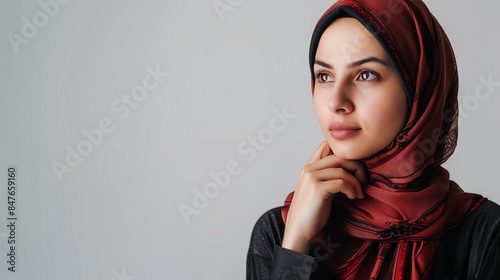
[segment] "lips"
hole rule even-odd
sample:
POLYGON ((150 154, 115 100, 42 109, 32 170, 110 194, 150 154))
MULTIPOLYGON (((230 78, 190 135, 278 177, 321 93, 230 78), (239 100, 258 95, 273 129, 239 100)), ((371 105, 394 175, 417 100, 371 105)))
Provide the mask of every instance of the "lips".
POLYGON ((335 123, 337 124, 332 124, 329 128, 331 136, 336 139, 345 139, 353 136, 357 134, 361 129, 357 127, 348 125, 347 124, 335 123))

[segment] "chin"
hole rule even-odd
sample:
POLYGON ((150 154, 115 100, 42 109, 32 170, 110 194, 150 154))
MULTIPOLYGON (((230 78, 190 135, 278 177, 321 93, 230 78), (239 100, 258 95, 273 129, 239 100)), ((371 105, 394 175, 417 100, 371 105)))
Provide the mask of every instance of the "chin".
POLYGON ((369 157, 372 155, 362 151, 356 147, 343 147, 343 145, 339 145, 338 143, 333 143, 330 141, 328 141, 333 154, 340 158, 348 160, 361 160, 369 157), (332 148, 332 147, 336 147, 337 148, 332 148))
POLYGON ((356 154, 344 153, 333 153, 338 157, 347 160, 360 160, 364 158, 366 158, 365 157, 354 155, 356 154))
POLYGON ((335 155, 340 158, 348 160, 358 160, 364 158, 363 155, 360 154, 359 151, 355 151, 348 149, 350 150, 344 149, 340 149, 336 148, 338 149, 332 149, 334 155, 335 155))

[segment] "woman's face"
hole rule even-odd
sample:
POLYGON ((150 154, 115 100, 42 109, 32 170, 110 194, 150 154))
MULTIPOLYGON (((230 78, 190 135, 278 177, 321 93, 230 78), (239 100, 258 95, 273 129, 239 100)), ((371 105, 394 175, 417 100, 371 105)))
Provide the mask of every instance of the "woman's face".
POLYGON ((326 29, 321 38, 317 50, 314 67, 315 75, 314 108, 322 130, 334 154, 339 157, 347 159, 357 160, 370 157, 389 145, 399 134, 406 122, 407 114, 407 101, 403 86, 396 72, 390 63, 384 51, 375 38, 363 25, 353 18, 341 18, 336 20, 326 29))

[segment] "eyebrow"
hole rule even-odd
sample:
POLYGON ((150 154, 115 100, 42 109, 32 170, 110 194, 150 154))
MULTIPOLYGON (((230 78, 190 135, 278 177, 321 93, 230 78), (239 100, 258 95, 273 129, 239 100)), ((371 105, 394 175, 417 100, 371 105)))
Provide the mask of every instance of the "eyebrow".
MULTIPOLYGON (((373 62, 381 64, 388 67, 389 66, 388 63, 378 58, 374 57, 367 57, 369 58, 362 59, 358 61, 353 62, 348 65, 350 69, 351 68, 357 67, 366 63, 373 62)), ((333 66, 325 62, 319 60, 315 60, 315 64, 331 69, 333 69, 333 66)))

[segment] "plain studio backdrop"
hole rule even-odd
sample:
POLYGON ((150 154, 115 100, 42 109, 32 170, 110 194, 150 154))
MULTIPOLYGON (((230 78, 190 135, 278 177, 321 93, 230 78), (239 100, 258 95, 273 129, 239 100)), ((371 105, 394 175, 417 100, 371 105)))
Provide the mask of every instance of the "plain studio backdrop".
MULTIPOLYGON (((242 0, 198 1, 1 1, 1 106, 0 239, 0 279, 117 279, 244 279, 247 248, 253 224, 268 209, 282 205, 286 195, 294 189, 301 169, 323 138, 313 110, 307 57, 310 37, 317 20, 334 1, 246 1, 242 0), (16 195, 11 197, 7 188, 8 169, 16 168, 16 195), (9 206, 14 206, 15 228, 8 228, 9 206), (9 196, 16 200, 14 205, 7 204, 9 196)), ((500 55, 498 1, 447 1, 427 2, 447 32, 455 49, 460 77, 460 116, 459 143, 456 152, 445 165, 454 180, 466 191, 479 193, 500 203, 498 160, 500 156, 500 55)))

